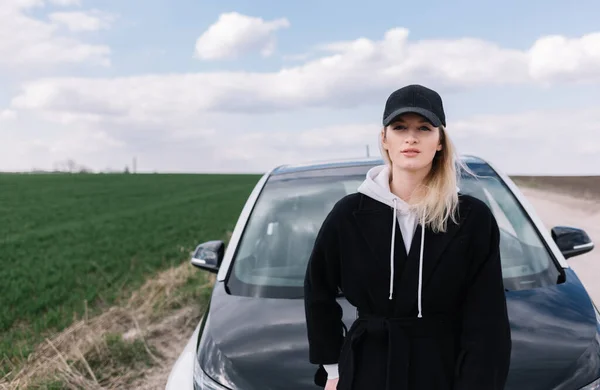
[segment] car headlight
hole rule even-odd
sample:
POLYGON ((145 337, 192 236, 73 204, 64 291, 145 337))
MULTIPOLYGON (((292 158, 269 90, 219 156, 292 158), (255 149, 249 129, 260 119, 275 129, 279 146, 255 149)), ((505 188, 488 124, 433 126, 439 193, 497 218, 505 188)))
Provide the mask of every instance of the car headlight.
POLYGON ((580 389, 581 390, 600 390, 600 379, 598 379, 593 382, 580 389))
POLYGON ((194 383, 194 390, 230 390, 230 389, 221 385, 205 374, 200 366, 197 356, 194 359, 194 367, 193 371, 194 383))

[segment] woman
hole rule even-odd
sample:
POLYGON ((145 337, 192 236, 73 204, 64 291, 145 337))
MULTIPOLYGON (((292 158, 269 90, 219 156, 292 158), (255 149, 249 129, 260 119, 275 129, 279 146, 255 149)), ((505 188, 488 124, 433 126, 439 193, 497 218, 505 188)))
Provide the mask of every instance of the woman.
POLYGON ((393 92, 386 101, 380 140, 381 151, 386 164, 371 169, 357 192, 341 199, 326 217, 317 236, 309 261, 305 279, 305 310, 311 363, 319 365, 314 382, 327 390, 499 390, 504 388, 510 362, 511 338, 502 278, 499 245, 499 227, 489 208, 478 199, 458 192, 455 151, 445 129, 446 123, 442 100, 437 92, 419 85, 410 85, 393 92), (357 318, 346 333, 342 320, 342 310, 336 299, 340 292, 357 310, 357 318))

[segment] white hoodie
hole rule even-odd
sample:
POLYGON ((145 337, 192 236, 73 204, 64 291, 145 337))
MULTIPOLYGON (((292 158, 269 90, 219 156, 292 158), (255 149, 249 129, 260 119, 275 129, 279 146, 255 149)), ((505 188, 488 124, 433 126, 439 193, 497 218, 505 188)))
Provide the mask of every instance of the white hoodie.
MULTIPOLYGON (((407 254, 409 253, 413 236, 419 223, 417 213, 411 209, 409 204, 391 192, 389 185, 390 169, 387 165, 380 165, 370 169, 366 174, 366 178, 358 188, 358 192, 362 193, 372 198, 389 206, 393 209, 394 219, 393 217, 390 259, 390 276, 389 299, 391 300, 393 296, 395 232, 396 232, 396 219, 401 230, 407 254)), ((422 318, 422 282, 424 239, 424 229, 421 229, 421 236, 419 264, 418 303, 418 317, 422 318)), ((328 379, 339 377, 337 364, 323 365, 328 374, 328 379)))
MULTIPOLYGON (((370 169, 367 174, 364 182, 359 187, 357 191, 389 206, 393 209, 394 216, 391 228, 392 232, 390 258, 390 275, 389 300, 393 298, 394 265, 394 256, 396 225, 396 219, 401 230, 407 254, 409 253, 412 239, 419 221, 416 212, 411 209, 409 204, 391 192, 389 185, 390 169, 387 165, 381 165, 370 169)), ((418 317, 422 317, 421 298, 423 254, 424 244, 424 228, 421 232, 420 264, 419 268, 418 317)))

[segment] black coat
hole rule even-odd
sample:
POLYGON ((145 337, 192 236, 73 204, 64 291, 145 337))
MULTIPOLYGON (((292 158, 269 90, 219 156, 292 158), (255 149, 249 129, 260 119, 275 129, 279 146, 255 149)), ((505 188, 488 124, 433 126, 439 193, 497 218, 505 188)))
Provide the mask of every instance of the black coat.
POLYGON ((322 365, 339 363, 339 390, 499 390, 504 388, 510 362, 511 338, 501 271, 498 225, 488 206, 477 198, 459 193, 459 223, 455 224, 449 219, 447 232, 437 234, 426 228, 423 265, 422 318, 417 318, 417 301, 421 224, 417 227, 407 256, 400 229, 396 226, 394 296, 389 300, 391 230, 393 215, 392 208, 361 193, 355 193, 342 198, 326 217, 317 236, 309 261, 305 281, 305 309, 309 346, 309 361, 319 366, 315 375, 315 384, 325 386, 326 374, 322 365), (336 299, 340 292, 358 310, 359 316, 346 333, 342 320, 342 310, 336 299))

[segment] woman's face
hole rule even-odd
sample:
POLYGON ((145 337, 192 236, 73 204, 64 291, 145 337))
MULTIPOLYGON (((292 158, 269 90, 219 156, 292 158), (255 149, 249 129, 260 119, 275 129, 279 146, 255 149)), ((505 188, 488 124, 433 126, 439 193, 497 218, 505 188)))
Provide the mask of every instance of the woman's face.
POLYGON ((408 113, 402 115, 389 125, 382 132, 382 145, 384 149, 388 151, 391 160, 394 167, 405 170, 412 171, 429 170, 436 152, 442 149, 439 130, 430 123, 423 117, 417 114, 408 113))

